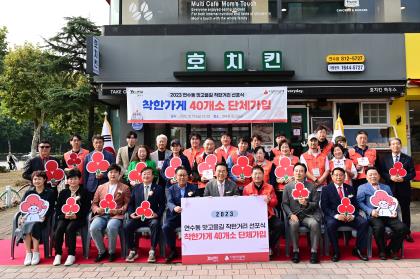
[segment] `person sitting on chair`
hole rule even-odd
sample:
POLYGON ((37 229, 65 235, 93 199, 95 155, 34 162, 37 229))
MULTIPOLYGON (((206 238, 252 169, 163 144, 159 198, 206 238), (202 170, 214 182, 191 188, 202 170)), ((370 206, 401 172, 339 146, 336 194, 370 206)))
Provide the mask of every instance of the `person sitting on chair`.
POLYGON ((148 262, 152 263, 156 262, 155 249, 159 242, 159 239, 161 227, 161 223, 160 221, 164 212, 166 205, 165 191, 163 187, 153 183, 154 176, 153 175, 153 168, 149 167, 145 167, 141 172, 143 181, 141 184, 136 184, 132 189, 130 201, 128 207, 128 211, 130 219, 124 227, 124 231, 126 235, 126 241, 128 245, 129 253, 126 259, 127 262, 132 262, 139 257, 138 256, 135 239, 136 235, 136 230, 141 227, 149 227, 151 234, 151 245, 149 253, 148 262), (136 214, 136 209, 141 206, 143 201, 148 201, 150 204, 150 208, 153 212, 151 217, 145 217, 146 219, 142 218, 142 216, 136 214))
POLYGON ((169 263, 177 257, 176 248, 175 229, 181 226, 181 214, 182 210, 181 205, 181 198, 188 198, 192 197, 197 196, 197 186, 188 183, 188 175, 187 170, 184 166, 180 166, 175 169, 176 179, 177 183, 170 186, 167 192, 167 212, 165 224, 163 226, 163 232, 165 236, 165 239, 170 250, 170 255, 166 258, 166 262, 169 263))
POLYGON ((228 196, 240 195, 237 185, 232 181, 227 179, 228 175, 228 166, 224 163, 217 163, 215 169, 215 174, 216 178, 209 181, 206 186, 204 192, 204 197, 209 196, 219 197, 228 196))
POLYGON ((75 261, 76 238, 78 229, 85 225, 87 216, 91 205, 91 201, 81 185, 80 182, 82 175, 79 169, 70 169, 67 174, 67 186, 59 194, 56 206, 56 228, 54 233, 55 247, 55 257, 53 265, 56 266, 61 264, 62 248, 65 233, 66 237, 66 244, 68 248, 68 256, 64 265, 68 266, 72 265, 75 261), (63 213, 62 208, 67 202, 67 198, 74 197, 76 203, 79 207, 79 211, 76 213, 63 213))
POLYGON ((282 205, 289 224, 290 232, 293 248, 293 252, 292 261, 297 264, 300 260, 298 243, 299 239, 299 227, 301 224, 310 229, 311 245, 311 253, 310 262, 314 264, 319 262, 317 251, 321 234, 321 229, 320 224, 322 217, 319 207, 319 193, 315 185, 305 180, 307 170, 305 165, 301 163, 296 163, 294 166, 294 176, 295 180, 287 184, 283 192, 282 205), (307 198, 302 197, 298 199, 295 199, 292 194, 297 182, 303 183, 309 192, 309 197, 307 198))
POLYGON ((395 216, 390 217, 384 216, 379 216, 379 213, 373 205, 371 204, 370 199, 377 190, 382 190, 388 193, 388 195, 393 196, 392 192, 389 186, 384 184, 379 183, 380 176, 376 168, 372 167, 367 169, 366 174, 368 183, 359 186, 357 194, 357 200, 361 209, 365 212, 368 220, 373 229, 373 233, 378 249, 380 259, 385 260, 389 257, 395 260, 400 260, 399 251, 401 250, 403 241, 405 237, 409 232, 409 228, 395 216), (392 229, 391 239, 387 246, 385 242, 385 228, 386 226, 392 229))
POLYGON ((98 250, 98 255, 95 260, 95 262, 100 262, 108 256, 103 239, 103 231, 106 230, 108 237, 108 241, 109 261, 112 262, 116 259, 115 248, 116 250, 116 241, 120 226, 122 226, 124 215, 127 209, 130 198, 130 191, 128 186, 120 182, 119 181, 121 171, 121 167, 113 162, 107 170, 109 181, 106 183, 99 186, 96 191, 92 203, 92 213, 95 215, 89 229, 92 237, 98 250), (100 201, 104 200, 107 194, 111 194, 116 204, 115 209, 103 208, 100 205, 100 201))
POLYGON ((32 180, 32 185, 28 191, 27 190, 22 199, 23 203, 29 195, 34 194, 38 195, 42 199, 48 201, 49 205, 48 209, 43 218, 41 222, 37 222, 25 221, 25 218, 22 218, 21 222, 23 223, 21 230, 22 237, 25 245, 26 254, 24 262, 24 265, 37 265, 40 261, 39 245, 41 238, 43 230, 47 227, 53 213, 56 197, 55 193, 51 188, 47 188, 47 176, 45 172, 39 170, 33 172, 31 176, 32 180))
POLYGON ((357 237, 356 246, 353 250, 353 254, 364 261, 368 261, 368 258, 362 251, 366 250, 367 246, 368 222, 358 214, 356 195, 352 186, 350 186, 344 183, 345 174, 345 170, 340 167, 337 167, 332 170, 331 175, 333 182, 322 189, 321 198, 321 208, 324 215, 327 233, 333 248, 332 262, 336 262, 340 260, 340 255, 337 236, 337 229, 341 226, 349 226, 357 230, 357 237), (337 209, 344 197, 348 197, 355 209, 354 214, 340 214, 337 209))

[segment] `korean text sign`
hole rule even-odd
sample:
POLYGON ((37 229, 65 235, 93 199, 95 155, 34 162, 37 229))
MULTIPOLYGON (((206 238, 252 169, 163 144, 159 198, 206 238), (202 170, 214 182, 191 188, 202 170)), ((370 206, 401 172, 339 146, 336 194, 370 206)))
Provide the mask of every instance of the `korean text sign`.
POLYGON ((127 109, 128 123, 239 123, 258 123, 287 122, 287 87, 180 87, 145 87, 143 88, 127 88, 127 109))
POLYGON ((182 234, 182 260, 183 264, 228 263, 266 261, 269 261, 269 239, 267 205, 264 201, 264 196, 250 196, 242 197, 237 196, 233 197, 216 197, 182 198, 181 202, 182 212, 181 220, 182 234))

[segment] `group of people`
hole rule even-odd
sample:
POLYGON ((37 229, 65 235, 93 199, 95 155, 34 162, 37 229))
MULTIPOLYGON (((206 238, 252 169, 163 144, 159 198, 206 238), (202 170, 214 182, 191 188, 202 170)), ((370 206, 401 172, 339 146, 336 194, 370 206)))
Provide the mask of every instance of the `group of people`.
POLYGON ((170 262, 177 257, 175 229, 181 226, 181 198, 190 198, 200 196, 213 196, 262 195, 267 203, 270 255, 272 255, 287 223, 293 249, 291 260, 296 263, 300 261, 298 242, 300 225, 310 228, 311 242, 311 263, 319 263, 318 249, 321 232, 321 223, 324 223, 333 250, 332 261, 339 261, 340 257, 336 230, 343 224, 357 229, 357 239, 353 254, 363 260, 368 260, 366 253, 368 230, 371 225, 381 259, 391 258, 398 259, 403 240, 413 242, 410 232, 410 182, 415 176, 414 166, 412 158, 401 152, 401 140, 393 137, 389 142, 391 151, 378 164, 375 150, 367 146, 368 136, 365 131, 359 131, 356 137, 357 145, 348 148, 344 137, 337 137, 334 144, 327 140, 327 128, 322 126, 308 137, 308 150, 297 158, 289 141, 281 134, 276 136, 277 146, 268 153, 261 145, 261 136, 255 135, 250 139, 242 137, 237 140, 237 147, 233 146, 231 136, 225 132, 221 137, 221 146, 217 148, 213 138, 202 139, 196 132, 190 135, 190 148, 183 150, 179 139, 173 139, 167 149, 168 139, 164 134, 156 137, 157 149, 152 153, 146 145, 137 145, 137 134, 131 131, 126 135, 127 145, 119 149, 116 156, 104 149, 104 138, 98 134, 92 138, 93 152, 81 148, 81 137, 74 134, 70 140, 71 150, 64 154, 64 160, 60 164, 66 171, 66 188, 58 192, 56 186, 58 182, 48 183, 44 164, 49 160, 58 160, 50 155, 51 145, 48 141, 41 141, 38 146, 39 155, 25 162, 23 177, 32 181, 32 188, 25 194, 24 199, 33 192, 49 202, 50 207, 43 221, 30 226, 23 225, 23 238, 26 250, 25 265, 39 264, 39 242, 42 231, 53 218, 55 219, 54 238, 55 258, 53 264, 60 265, 64 235, 68 249, 68 256, 64 265, 72 265, 75 261, 76 233, 87 222, 87 216, 92 213, 89 231, 98 251, 95 261, 99 262, 107 258, 111 262, 116 259, 115 249, 118 233, 123 229, 128 250, 126 262, 134 262, 139 256, 136 230, 141 227, 149 227, 151 232, 148 262, 156 262, 155 250, 162 232, 170 252, 165 261, 170 262), (383 217, 369 201, 376 190, 383 190, 397 199, 401 208, 402 223, 397 216, 383 217), (89 173, 87 167, 94 152, 101 152, 110 165, 105 172, 89 173), (247 158, 248 164, 252 169, 250 177, 236 174, 231 170, 243 156, 247 158), (286 156, 293 167, 293 175, 277 178, 275 170, 286 156), (69 197, 74 197, 81 210, 76 213, 65 214, 60 210, 69 197), (344 197, 349 198, 356 211, 348 215, 340 214, 337 209, 344 197), (210 155, 214 155, 217 161, 209 174, 197 167, 210 155), (389 175, 389 169, 393 167, 395 162, 401 162, 408 173, 403 177, 389 175), (295 198, 292 193, 299 181, 309 191, 308 197, 295 198), (129 173, 137 168, 138 163, 143 163, 145 167, 141 171, 141 180, 130 181, 129 173), (176 167, 173 177, 169 178, 166 169, 171 167, 171 158, 180 158, 182 164, 176 167), (149 202, 152 213, 146 217, 137 210, 145 200, 149 202), (391 227, 394 233, 387 245, 385 239, 385 226, 391 227), (104 208, 101 202, 110 198, 112 194, 113 207, 104 208), (68 164, 70 158, 74 159, 74 153, 79 160, 77 164, 68 164), (105 232, 108 236, 108 250, 103 241, 105 232), (381 177, 385 184, 379 183, 381 177), (166 210, 166 219, 162 219, 166 210))

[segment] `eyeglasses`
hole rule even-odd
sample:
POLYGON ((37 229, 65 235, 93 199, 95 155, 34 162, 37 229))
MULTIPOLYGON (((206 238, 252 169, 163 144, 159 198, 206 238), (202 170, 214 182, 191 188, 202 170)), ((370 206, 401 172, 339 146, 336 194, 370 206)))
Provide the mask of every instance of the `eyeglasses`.
POLYGON ((43 149, 47 149, 52 147, 50 146, 39 146, 39 148, 43 149))

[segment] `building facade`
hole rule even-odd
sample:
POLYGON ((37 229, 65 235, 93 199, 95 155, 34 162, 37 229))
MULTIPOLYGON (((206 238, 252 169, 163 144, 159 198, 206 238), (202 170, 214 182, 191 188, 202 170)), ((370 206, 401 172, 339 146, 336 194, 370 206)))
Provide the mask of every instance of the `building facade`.
POLYGON ((273 146, 275 133, 284 132, 291 140, 297 153, 305 150, 307 136, 321 123, 332 129, 338 114, 342 117, 349 145, 355 144, 355 134, 360 128, 369 132, 369 146, 380 150, 388 147, 387 140, 395 136, 402 138, 404 150, 414 155, 417 138, 413 130, 416 126, 414 112, 420 112, 418 84, 407 84, 408 79, 420 79, 418 48, 420 27, 420 2, 407 0, 321 0, 317 1, 293 0, 112 0, 110 4, 111 16, 111 25, 104 27, 103 35, 99 37, 100 63, 99 74, 95 78, 101 100, 109 104, 115 144, 125 144, 125 135, 129 130, 138 129, 141 142, 153 147, 156 135, 163 133, 172 138, 179 138, 184 146, 188 146, 188 135, 193 132, 219 139, 222 132, 229 131, 234 141, 241 136, 249 136, 257 132, 264 135, 264 144, 268 147, 273 146), (263 87, 268 86, 287 86, 287 123, 243 124, 216 124, 206 123, 182 124, 158 123, 138 125, 127 124, 126 87, 205 87, 209 88, 226 87, 263 87), (233 51, 243 53, 243 67, 234 73, 227 71, 224 56, 233 51), (205 71, 188 71, 188 53, 205 54, 205 71), (274 73, 264 68, 264 51, 280 53, 279 67, 274 73))

